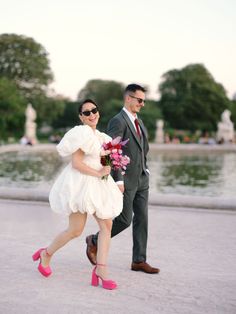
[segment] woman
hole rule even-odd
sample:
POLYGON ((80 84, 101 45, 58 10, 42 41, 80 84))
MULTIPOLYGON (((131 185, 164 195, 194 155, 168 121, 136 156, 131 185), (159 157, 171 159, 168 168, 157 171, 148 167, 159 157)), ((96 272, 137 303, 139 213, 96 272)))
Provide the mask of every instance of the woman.
POLYGON ((63 157, 72 155, 72 159, 56 180, 50 192, 49 199, 50 205, 53 211, 67 215, 69 218, 69 225, 67 229, 58 235, 48 247, 39 249, 33 256, 33 261, 40 260, 38 269, 42 275, 47 276, 51 275, 50 261, 54 253, 68 242, 74 238, 80 236, 84 228, 88 214, 92 214, 98 223, 99 229, 97 264, 94 269, 92 275, 92 285, 97 286, 100 278, 104 289, 115 289, 118 285, 113 281, 108 279, 107 269, 106 265, 111 235, 112 219, 120 214, 123 204, 123 196, 119 189, 110 175, 111 166, 102 166, 100 161, 102 155, 109 153, 109 151, 102 151, 102 144, 108 142, 112 139, 107 135, 96 130, 99 117, 98 105, 93 101, 87 98, 79 107, 79 117, 84 125, 76 126, 67 132, 57 146, 58 153, 63 157), (102 177, 109 175, 105 181, 102 177))

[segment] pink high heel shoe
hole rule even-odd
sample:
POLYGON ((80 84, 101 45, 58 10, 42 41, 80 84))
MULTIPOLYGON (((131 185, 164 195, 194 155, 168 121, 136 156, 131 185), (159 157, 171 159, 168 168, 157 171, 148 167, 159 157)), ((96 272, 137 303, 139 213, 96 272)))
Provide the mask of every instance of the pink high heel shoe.
POLYGON ((50 276, 52 274, 52 270, 51 270, 50 266, 44 267, 43 265, 42 267, 41 260, 41 252, 45 250, 47 256, 51 256, 50 255, 47 251, 47 248, 42 248, 40 249, 33 254, 32 257, 33 261, 38 261, 36 260, 40 259, 39 266, 38 264, 38 269, 41 274, 46 277, 50 276))
POLYGON ((97 264, 93 270, 92 275, 91 285, 94 286, 98 286, 99 284, 99 279, 101 279, 102 283, 102 287, 105 289, 113 290, 113 289, 117 288, 117 286, 116 282, 115 282, 111 280, 105 280, 101 278, 101 277, 96 274, 96 270, 97 266, 107 266, 103 264, 97 264))

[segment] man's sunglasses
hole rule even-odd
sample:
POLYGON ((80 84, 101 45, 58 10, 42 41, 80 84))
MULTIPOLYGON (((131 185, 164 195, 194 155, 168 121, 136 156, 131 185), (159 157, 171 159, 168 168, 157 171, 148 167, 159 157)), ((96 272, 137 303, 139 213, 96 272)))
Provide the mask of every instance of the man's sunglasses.
POLYGON ((87 110, 80 113, 85 116, 90 116, 91 113, 96 114, 98 112, 98 108, 96 107, 91 110, 87 110))
POLYGON ((141 98, 136 97, 131 95, 128 95, 132 98, 137 99, 138 103, 141 104, 141 103, 145 104, 145 100, 141 98))

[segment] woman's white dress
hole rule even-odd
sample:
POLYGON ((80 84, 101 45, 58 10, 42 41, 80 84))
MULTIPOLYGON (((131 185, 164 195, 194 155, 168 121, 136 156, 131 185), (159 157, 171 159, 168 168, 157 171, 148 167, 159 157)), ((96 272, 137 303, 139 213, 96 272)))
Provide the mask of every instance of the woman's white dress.
MULTIPOLYGON (((50 206, 54 212, 69 215, 77 212, 93 214, 102 219, 114 218, 121 213, 123 205, 123 196, 113 178, 109 175, 107 180, 84 174, 72 167, 71 161, 64 169, 58 177, 53 185, 49 195, 50 206)), ((67 132, 57 146, 57 150, 62 157, 70 156, 80 148, 85 154, 84 163, 97 170, 101 169, 100 156, 102 144, 108 142, 112 139, 107 135, 86 125, 76 126, 67 132)))

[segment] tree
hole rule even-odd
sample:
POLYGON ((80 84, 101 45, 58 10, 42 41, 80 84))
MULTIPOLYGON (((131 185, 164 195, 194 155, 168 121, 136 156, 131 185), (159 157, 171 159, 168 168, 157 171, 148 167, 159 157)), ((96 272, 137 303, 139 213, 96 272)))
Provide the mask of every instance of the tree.
POLYGON ((97 104, 101 107, 101 109, 104 104, 112 99, 117 99, 121 101, 123 98, 124 85, 121 83, 115 81, 109 80, 105 80, 95 79, 97 80, 92 80, 88 81, 84 88, 79 92, 78 97, 78 101, 85 100, 83 99, 90 98, 97 102, 97 104))
POLYGON ((79 102, 67 101, 65 103, 64 111, 54 120, 52 124, 54 128, 65 128, 72 127, 78 124, 79 120, 78 114, 78 110, 79 102))
POLYGON ((33 106, 37 113, 37 121, 38 125, 47 124, 51 124, 55 118, 56 119, 64 110, 65 104, 65 100, 61 97, 55 97, 57 96, 51 97, 47 96, 46 94, 41 93, 32 97, 30 102, 33 106))
POLYGON ((24 123, 25 122, 24 117, 24 108, 25 100, 20 93, 14 81, 10 81, 5 78, 1 78, 0 81, 0 139, 6 139, 11 136, 17 133, 20 135, 23 135, 24 123))
POLYGON ((231 119, 234 124, 234 128, 236 128, 236 99, 233 99, 231 102, 230 107, 231 115, 231 119))
POLYGON ((159 106, 158 102, 153 100, 147 100, 145 103, 145 107, 141 110, 139 115, 140 117, 143 121, 148 131, 148 137, 150 141, 154 140, 156 131, 156 122, 158 119, 162 119, 162 113, 159 106))
MULTIPOLYGON (((31 103, 37 112, 37 122, 39 125, 43 122, 50 123, 57 115, 63 111, 64 105, 63 99, 59 99, 57 96, 50 97, 49 94, 48 84, 53 80, 53 74, 49 65, 48 54, 44 47, 32 38, 21 35, 13 34, 2 34, 0 37, 0 77, 5 78, 13 83, 16 88, 17 88, 19 97, 25 101, 18 101, 22 106, 22 111, 24 111, 28 103, 31 103)), ((10 101, 7 97, 6 102, 10 101)), ((0 108, 3 106, 0 102, 0 108)))
POLYGON ((109 100, 102 105, 100 112, 99 129, 103 131, 106 131, 107 126, 110 119, 114 116, 119 113, 123 106, 122 100, 120 99, 113 99, 109 100))
POLYGON ((0 76, 5 77, 11 80, 14 80, 18 86, 27 90, 33 90, 37 89, 44 90, 47 86, 53 79, 53 75, 51 70, 49 66, 48 54, 44 47, 33 39, 22 35, 10 34, 2 34, 0 37, 0 76))
POLYGON ((226 108, 229 108, 230 100, 228 99, 224 88, 221 84, 217 83, 207 69, 201 64, 191 64, 181 69, 169 71, 163 75, 163 82, 159 85, 159 89, 161 96, 159 104, 163 114, 164 118, 167 122, 169 127, 179 129, 195 131, 196 130, 206 130, 211 131, 216 129, 217 122, 219 121, 221 114, 226 108))

